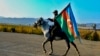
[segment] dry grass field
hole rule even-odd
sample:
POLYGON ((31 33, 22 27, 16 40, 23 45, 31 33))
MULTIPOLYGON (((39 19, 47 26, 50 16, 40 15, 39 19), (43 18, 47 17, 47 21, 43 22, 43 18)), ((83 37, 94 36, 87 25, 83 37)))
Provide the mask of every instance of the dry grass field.
POLYGON ((12 32, 21 33, 34 34, 42 34, 41 30, 38 26, 38 28, 34 28, 33 26, 29 26, 19 25, 14 25, 4 24, 0 24, 0 31, 7 32, 12 32))
POLYGON ((91 40, 96 41, 100 41, 100 30, 98 30, 95 32, 94 30, 90 29, 79 29, 80 34, 83 39, 91 40))
MULTIPOLYGON (((40 28, 38 27, 39 28, 35 28, 32 26, 28 26, 18 25, 14 25, 4 24, 0 24, 0 31, 7 32, 13 32, 20 33, 33 34, 40 34, 38 35, 42 34, 42 32, 40 28)), ((80 34, 83 39, 91 40, 96 41, 100 41, 100 30, 97 30, 96 33, 92 30, 90 29, 79 29, 80 34)))

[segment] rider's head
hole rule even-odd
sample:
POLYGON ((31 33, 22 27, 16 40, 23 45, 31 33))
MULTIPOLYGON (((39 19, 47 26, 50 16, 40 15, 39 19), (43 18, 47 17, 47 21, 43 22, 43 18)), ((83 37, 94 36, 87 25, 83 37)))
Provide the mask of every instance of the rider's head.
POLYGON ((55 9, 53 13, 55 17, 56 16, 58 15, 58 11, 56 10, 55 9))

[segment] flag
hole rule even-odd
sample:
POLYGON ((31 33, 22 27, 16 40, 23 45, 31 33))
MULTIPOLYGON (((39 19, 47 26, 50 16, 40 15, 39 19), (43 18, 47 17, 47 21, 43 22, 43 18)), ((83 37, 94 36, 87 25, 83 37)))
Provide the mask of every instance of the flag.
POLYGON ((77 26, 77 24, 75 20, 75 18, 72 11, 70 4, 70 2, 67 7, 63 10, 62 11, 56 18, 56 20, 60 26, 63 31, 64 31, 68 38, 71 43, 75 38, 75 36, 80 36, 77 26))

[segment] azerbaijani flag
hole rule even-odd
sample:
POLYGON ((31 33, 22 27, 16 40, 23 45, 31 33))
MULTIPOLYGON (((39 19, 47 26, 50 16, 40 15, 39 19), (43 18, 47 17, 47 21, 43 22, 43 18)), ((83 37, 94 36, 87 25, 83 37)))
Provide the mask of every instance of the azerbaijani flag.
POLYGON ((56 17, 56 21, 57 21, 61 28, 65 33, 68 37, 69 41, 72 42, 75 38, 76 36, 80 36, 79 32, 78 31, 77 24, 75 20, 75 18, 72 11, 70 4, 70 2, 67 7, 56 17))

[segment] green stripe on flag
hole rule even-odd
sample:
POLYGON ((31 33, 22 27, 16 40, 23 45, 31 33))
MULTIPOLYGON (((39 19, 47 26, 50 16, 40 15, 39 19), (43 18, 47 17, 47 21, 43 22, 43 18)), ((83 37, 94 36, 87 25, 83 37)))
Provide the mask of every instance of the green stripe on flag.
POLYGON ((71 42, 75 39, 74 38, 72 34, 67 25, 66 21, 64 19, 61 14, 59 15, 58 15, 56 19, 60 26, 63 31, 65 32, 66 36, 68 36, 69 41, 71 42))

